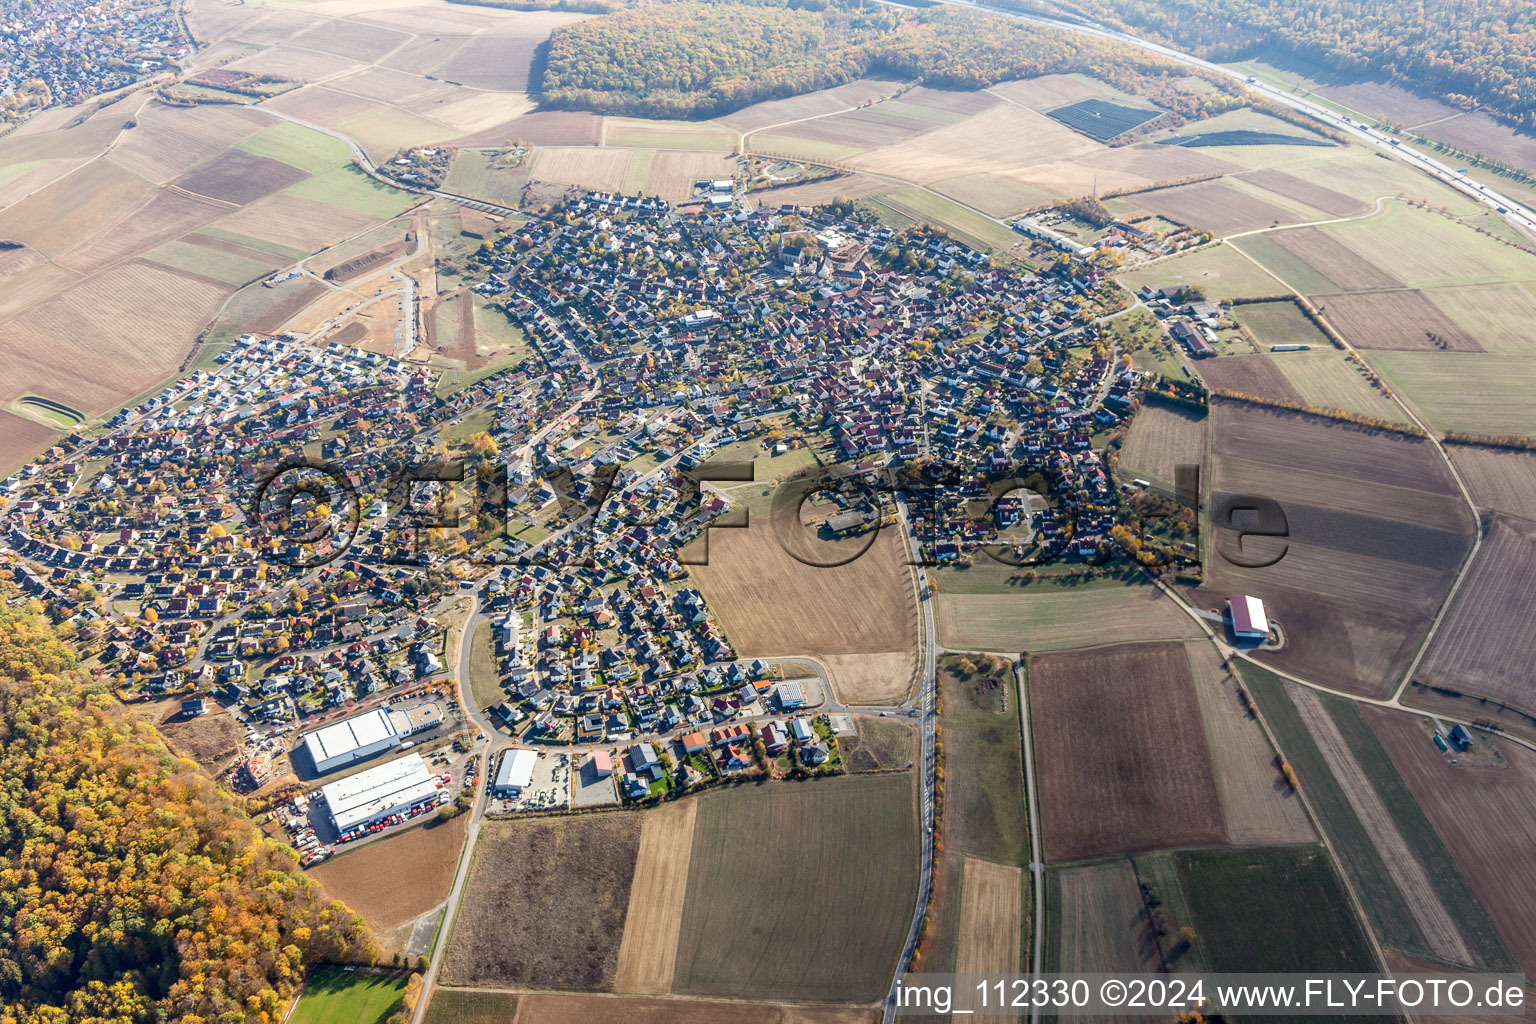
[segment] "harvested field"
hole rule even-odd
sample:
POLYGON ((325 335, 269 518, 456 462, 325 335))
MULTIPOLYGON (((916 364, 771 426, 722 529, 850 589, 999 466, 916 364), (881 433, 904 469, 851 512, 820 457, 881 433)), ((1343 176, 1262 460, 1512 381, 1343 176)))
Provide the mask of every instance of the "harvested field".
POLYGON ((289 39, 289 44, 362 61, 373 62, 411 39, 406 34, 348 18, 329 19, 289 39))
POLYGON ((1366 204, 1355 197, 1347 195, 1276 169, 1268 168, 1239 174, 1240 179, 1281 196, 1301 203, 1336 217, 1349 217, 1363 212, 1368 208, 1366 204))
POLYGON ((916 730, 907 720, 860 716, 854 719, 856 736, 838 736, 837 741, 845 765, 850 772, 901 769, 911 766, 916 754, 916 730))
POLYGON ((1223 843, 1227 834, 1188 659, 1181 643, 1119 645, 1075 653, 1032 657, 1029 666, 1030 705, 1040 793, 1042 837, 1048 859, 1060 862, 1169 847, 1223 843), (1092 815, 1082 814, 1084 807, 1096 808, 1092 815))
POLYGON ((1110 98, 1123 95, 1102 82, 1085 75, 1050 74, 1027 79, 1002 82, 985 91, 1039 111, 1056 108, 1090 98, 1110 98))
POLYGON ((772 125, 830 114, 889 96, 900 88, 900 82, 869 79, 860 79, 834 88, 816 91, 784 99, 761 102, 733 112, 718 119, 722 124, 739 131, 753 131, 772 125))
POLYGON ((92 161, 38 192, 0 212, 0 238, 23 242, 50 256, 56 255, 121 221, 144 202, 154 189, 148 182, 106 159, 92 161))
POLYGON ((1482 347, 1428 299, 1422 291, 1393 289, 1389 290, 1313 296, 1313 302, 1323 317, 1352 344, 1360 348, 1384 350, 1482 352, 1482 347))
POLYGON ((471 38, 438 67, 436 76, 473 87, 511 92, 528 92, 537 88, 530 78, 536 51, 541 40, 532 36, 516 39, 488 37, 471 38))
POLYGON ((1137 203, 1151 212, 1174 222, 1210 231, 1220 236, 1293 221, 1295 217, 1284 209, 1247 195, 1224 183, 1210 181, 1136 194, 1137 203))
POLYGON ((1227 972, 1369 972, 1377 969, 1375 958, 1328 856, 1321 846, 1291 846, 1236 850, 1187 851, 1176 854, 1179 876, 1193 915, 1193 924, 1213 970, 1227 972))
POLYGON ((840 144, 862 150, 882 146, 902 143, 939 126, 935 122, 889 112, 877 107, 845 112, 784 126, 778 130, 780 134, 802 139, 840 144))
POLYGON ((375 222, 375 218, 343 208, 288 194, 278 194, 263 199, 221 218, 216 224, 220 229, 247 235, 306 252, 312 252, 357 233, 375 222))
POLYGON ((587 991, 612 989, 641 832, 640 815, 626 813, 602 813, 570 817, 485 823, 465 893, 442 964, 442 983, 456 986, 507 985, 587 991), (540 922, 539 927, 508 927, 508 922, 540 922))
POLYGON ((602 117, 586 112, 558 111, 540 111, 525 114, 492 127, 455 140, 449 144, 465 148, 480 146, 500 147, 509 139, 520 138, 539 146, 565 146, 590 145, 597 142, 601 129, 602 117))
POLYGON ((1145 478, 1170 491, 1176 486, 1176 467, 1183 465, 1203 466, 1205 461, 1207 418, 1177 406, 1152 400, 1143 403, 1134 416, 1120 455, 1121 476, 1125 478, 1145 478))
POLYGON ((1536 452, 1457 445, 1447 448, 1456 467, 1478 507, 1536 520, 1536 452))
POLYGON ((614 988, 618 993, 665 994, 672 990, 699 800, 685 799, 645 812, 630 900, 618 957, 614 988))
POLYGON ((1347 359, 1345 354, 1330 347, 1304 352, 1273 353, 1269 357, 1281 370, 1302 401, 1308 405, 1325 409, 1342 409, 1347 412, 1387 421, 1408 422, 1408 417, 1402 408, 1369 382, 1358 365, 1347 359))
POLYGON ((611 191, 622 189, 626 167, 630 158, 630 151, 622 149, 602 149, 590 147, 552 147, 537 150, 532 164, 531 177, 540 181, 611 191))
POLYGON ((1536 404, 1529 400, 1536 383, 1536 365, 1529 357, 1486 353, 1447 353, 1436 351, 1376 351, 1370 360, 1393 389, 1409 401, 1434 430, 1456 430, 1493 436, 1536 436, 1536 404))
POLYGON ((1199 628, 1167 597, 1155 589, 1137 584, 1110 584, 1079 589, 1045 583, 1024 588, 1018 593, 958 593, 941 589, 938 598, 939 642, 956 649, 1045 652, 1105 643, 1159 639, 1180 639, 1199 635, 1199 628))
POLYGON ((962 175, 934 183, 935 190, 995 217, 1006 217, 1051 202, 1055 196, 1049 191, 1015 179, 988 173, 962 175))
POLYGON ((1008 102, 988 108, 958 124, 941 127, 905 142, 874 149, 850 159, 852 165, 925 183, 965 174, 985 172, 1006 175, 1032 165, 1074 160, 1103 151, 1103 146, 1044 116, 1008 102))
POLYGON ((915 652, 909 649, 897 652, 845 655, 825 655, 822 659, 829 673, 837 699, 844 704, 863 705, 896 704, 905 699, 911 692, 916 670, 915 652))
POLYGON ((1022 910, 1022 870, 1016 866, 997 864, 967 856, 964 860, 964 882, 961 902, 956 973, 1014 974, 1021 969, 1020 955, 1022 910))
POLYGON ((160 189, 144 204, 118 223, 57 255, 60 263, 85 273, 93 273, 140 254, 209 222, 229 210, 227 206, 167 189, 160 189))
POLYGON ((821 205, 840 198, 859 198, 877 195, 899 189, 900 185, 864 175, 856 173, 841 175, 804 184, 760 191, 752 194, 752 198, 761 206, 773 207, 784 204, 807 205, 821 205))
MULTIPOLYGON (((850 1007, 821 1007, 691 999, 666 999, 533 993, 521 997, 522 1012, 513 1020, 503 1017, 495 1018, 495 1024, 588 1024, 594 1021, 622 1019, 627 1024, 780 1024, 875 1024, 880 1020, 879 1010, 850 1007)), ((477 1024, 468 1020, 454 1024, 477 1024)))
POLYGON ((1484 111, 1470 111, 1425 128, 1421 132, 1427 137, 1467 152, 1480 153, 1492 159, 1528 169, 1536 169, 1536 141, 1529 133, 1518 131, 1484 111))
POLYGON ((1139 972, 1160 970, 1163 961, 1139 891, 1137 877, 1130 860, 1123 859, 1084 867, 1049 869, 1046 876, 1048 925, 1045 970, 1065 972, 1139 972))
POLYGON ((1268 354, 1252 353, 1248 354, 1202 359, 1196 365, 1196 372, 1212 390, 1227 390, 1259 397, 1290 401, 1300 401, 1300 395, 1268 354))
POLYGON ((645 189, 646 193, 675 202, 692 197, 694 181, 730 177, 734 175, 737 158, 707 153, 694 153, 674 151, 657 151, 651 159, 645 189))
POLYGON ((344 850, 309 871, 310 876, 322 884, 330 898, 339 899, 362 916, 370 929, 391 950, 402 949, 414 921, 445 902, 452 886, 468 829, 469 815, 463 814, 443 823, 411 829, 403 834, 372 842, 352 850, 344 850))
POLYGON ((1310 842, 1318 839, 1303 805, 1275 766, 1275 752, 1258 721, 1239 697, 1237 684, 1222 667, 1219 656, 1208 642, 1189 642, 1186 647, 1227 827, 1227 840, 1235 845, 1310 842))
POLYGON ((49 446, 59 435, 59 431, 31 420, 0 409, 0 474, 9 474, 24 465, 49 446))
POLYGON ((915 896, 918 864, 915 786, 909 772, 711 790, 700 796, 674 986, 677 993, 768 1000, 789 993, 806 1002, 868 1003, 885 993, 909 924, 915 896))
POLYGON ((1461 109, 1432 98, 1418 95, 1398 85, 1377 81, 1356 81, 1340 84, 1329 84, 1317 90, 1323 96, 1366 117, 1412 127, 1426 122, 1439 120, 1463 113, 1461 109))
POLYGON ((1425 294, 1435 306, 1476 340, 1476 344, 1483 350, 1512 355, 1529 356, 1531 352, 1530 324, 1536 321, 1536 295, 1531 284, 1526 282, 1501 283, 1437 288, 1425 294))
POLYGON ((445 988, 440 984, 434 986, 423 1019, 423 1024, 511 1024, 516 1018, 520 1000, 526 997, 515 993, 480 990, 460 990, 445 988))
POLYGON ((1432 746, 1415 716, 1367 708, 1364 716, 1389 753, 1391 762, 1428 818, 1506 944, 1519 969, 1530 975, 1536 971, 1536 880, 1529 869, 1529 851, 1536 847, 1536 755, 1512 743, 1494 741, 1507 764, 1504 768, 1453 766, 1432 746))
POLYGON ((1344 242, 1319 228, 1305 227, 1276 232, 1266 237, 1334 284, 1337 291, 1377 291, 1400 287, 1401 283, 1344 242))
POLYGON ((12 398, 29 391, 41 393, 93 415, 149 388, 169 374, 229 290, 225 286, 137 260, 94 277, 0 324, 0 397, 12 398))
POLYGON ((410 73, 424 75, 431 74, 469 41, 470 35, 439 35, 432 37, 418 37, 382 59, 379 65, 410 73))
POLYGON ((1536 575, 1536 522, 1496 515, 1471 569, 1415 677, 1424 683, 1506 703, 1536 715, 1536 681, 1532 677, 1530 663, 1530 638, 1536 631, 1536 597, 1530 582, 1536 575))
POLYGON ((1379 855, 1393 884, 1400 893, 1428 949, 1438 959, 1462 965, 1472 964, 1471 954, 1452 917, 1451 911, 1441 899, 1423 865, 1414 855, 1396 822, 1335 722, 1313 691, 1298 687, 1291 688, 1291 700, 1375 850, 1379 855))
POLYGON ((122 141, 112 150, 115 162, 158 185, 162 185, 215 156, 221 149, 217 142, 185 129, 183 125, 143 119, 135 129, 124 134, 122 141))
MULTIPOLYGON (((911 648, 916 639, 917 619, 915 597, 901 539, 894 530, 882 530, 865 551, 869 536, 834 542, 808 541, 818 562, 852 557, 848 563, 828 568, 805 564, 785 550, 778 522, 792 539, 801 536, 792 509, 755 517, 748 529, 714 530, 708 532, 708 564, 690 566, 691 572, 741 657, 879 653, 911 648)), ((689 548, 698 558, 700 541, 689 548)), ((787 545, 802 550, 801 541, 787 545)))
POLYGON ((1219 608, 1231 594, 1251 593, 1261 596, 1288 636, 1284 650, 1259 652, 1256 657, 1304 677, 1363 694, 1381 696, 1390 692, 1437 608, 1470 543, 1472 523, 1444 463, 1427 442, 1367 430, 1319 418, 1218 400, 1212 407, 1213 455, 1208 493, 1215 502, 1227 495, 1269 495, 1279 502, 1289 525, 1284 542, 1250 537, 1238 553, 1236 536, 1218 529, 1208 545, 1208 589, 1189 595, 1198 608, 1219 608), (1240 567, 1232 559, 1263 560, 1279 555, 1280 560, 1266 567, 1240 567))

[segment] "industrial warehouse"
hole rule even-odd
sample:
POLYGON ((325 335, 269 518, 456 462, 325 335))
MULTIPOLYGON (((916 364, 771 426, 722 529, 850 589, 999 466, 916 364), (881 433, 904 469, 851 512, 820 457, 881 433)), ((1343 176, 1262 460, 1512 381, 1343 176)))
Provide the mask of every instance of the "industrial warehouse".
POLYGON ((436 702, 426 701, 404 709, 379 708, 330 724, 305 735, 300 743, 311 759, 316 773, 321 774, 358 762, 395 747, 406 737, 440 725, 444 719, 442 708, 436 702))
POLYGON ((441 777, 432 773, 420 755, 412 753, 324 786, 321 790, 326 809, 339 836, 344 836, 395 815, 406 814, 414 809, 437 804, 442 786, 441 777))

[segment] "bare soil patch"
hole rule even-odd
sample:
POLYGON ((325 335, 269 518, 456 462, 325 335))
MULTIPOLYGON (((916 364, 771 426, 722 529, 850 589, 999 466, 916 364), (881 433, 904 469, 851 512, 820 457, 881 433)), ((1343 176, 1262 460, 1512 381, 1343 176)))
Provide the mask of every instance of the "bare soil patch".
POLYGON ((50 445, 59 435, 58 431, 26 418, 0 410, 0 474, 8 474, 31 460, 50 445))
POLYGON ((521 1009, 514 1024, 587 1024, 601 1020, 622 1020, 629 1024, 722 1024, 727 1021, 748 1024, 873 1024, 881 1018, 878 1010, 861 1007, 820 1007, 678 998, 613 997, 535 993, 521 996, 521 1009))
POLYGON ((1184 409, 1155 401, 1146 401, 1136 412, 1120 454, 1120 462, 1124 475, 1143 476, 1170 488, 1175 484, 1176 468, 1180 465, 1204 466, 1205 458, 1207 417, 1195 415, 1184 409))
POLYGON ((501 146, 511 139, 520 139, 542 146, 568 146, 593 144, 599 139, 602 118, 588 112, 555 111, 542 111, 525 114, 479 132, 455 140, 452 144, 460 147, 501 146))
POLYGON ((1398 288, 1403 285, 1360 253, 1336 238, 1315 227, 1304 227, 1277 232, 1268 236, 1283 248, 1335 284, 1340 291, 1362 291, 1398 288))
POLYGON ((531 177, 540 181, 611 191, 621 190, 631 153, 626 149, 603 149, 591 147, 540 148, 533 159, 531 177))
POLYGON ((974 857, 965 857, 956 966, 956 973, 1012 974, 1020 970, 1020 942, 1022 910, 1022 871, 1018 866, 997 864, 974 857))
POLYGON ((1300 396, 1280 369, 1266 353, 1252 353, 1203 359, 1196 364, 1196 371, 1212 390, 1229 390, 1243 394, 1285 401, 1300 401, 1300 396))
POLYGON ((1182 643, 1121 644, 1067 654, 1040 655, 1030 659, 1030 700, 1039 778, 1043 840, 1049 860, 1067 861, 1171 847, 1224 843, 1227 833, 1189 665, 1182 643))
POLYGON ((691 857, 698 800, 686 798, 645 813, 634 876, 614 985, 617 992, 660 995, 671 991, 691 857))
POLYGON ((1219 181, 1209 181, 1137 194, 1137 202, 1146 209, 1169 220, 1210 231, 1220 236, 1291 221, 1295 218, 1288 211, 1241 192, 1219 181))
POLYGON ((1364 291, 1342 294, 1313 296, 1313 301, 1325 318, 1352 344, 1361 348, 1385 350, 1483 352, 1482 346, 1444 313, 1419 290, 1393 289, 1384 291, 1364 291))
POLYGON ((838 699, 845 704, 867 705, 900 703, 911 691, 916 666, 915 651, 909 649, 887 653, 843 655, 830 655, 823 658, 838 699))
POLYGON ((1536 452, 1455 445, 1447 447, 1451 457, 1478 507, 1536 520, 1536 452))
POLYGON ((228 151, 201 167, 177 179, 173 184, 187 191, 211 198, 243 205, 296 183, 308 176, 304 171, 276 160, 251 154, 239 149, 228 151))
POLYGON ((1368 206, 1358 199, 1273 168, 1266 168, 1238 175, 1241 179, 1266 190, 1301 203, 1337 217, 1349 217, 1365 211, 1368 206))
POLYGON ((206 766, 216 766, 233 758, 238 752, 245 737, 244 728, 230 714, 212 713, 185 720, 179 713, 179 704, 172 704, 173 714, 157 725, 160 731, 178 752, 206 766))
POLYGON ((503 985, 588 991, 612 989, 641 832, 640 815, 620 812, 531 820, 486 822, 442 968, 443 983, 456 986, 503 985))

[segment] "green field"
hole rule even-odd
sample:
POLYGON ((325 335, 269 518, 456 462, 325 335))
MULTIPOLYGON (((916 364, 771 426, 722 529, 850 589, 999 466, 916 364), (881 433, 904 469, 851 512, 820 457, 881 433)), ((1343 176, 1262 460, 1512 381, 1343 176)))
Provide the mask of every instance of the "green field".
POLYGON ((219 280, 232 285, 242 285, 258 280, 275 268, 277 260, 264 264, 236 255, 181 241, 171 241, 143 254, 145 258, 167 266, 219 280))
MULTIPOLYGON (((1213 301, 1235 298, 1269 296, 1285 293, 1285 288, 1272 276, 1227 244, 1206 247, 1123 274, 1116 280, 1134 292, 1147 284, 1155 288, 1169 289, 1182 285, 1198 287, 1213 301)), ((1265 236, 1250 236, 1242 240, 1245 251, 1249 242, 1265 236)))
POLYGON ((1249 296, 1286 294, 1289 289, 1308 295, 1338 291, 1335 284, 1300 258, 1277 243, 1271 235, 1256 233, 1226 244, 1259 261, 1271 274, 1263 275, 1268 284, 1264 289, 1243 293, 1249 296))
POLYGON ((1491 434, 1536 435, 1536 404, 1529 399, 1536 384, 1536 358, 1498 355, 1487 353, 1374 351, 1367 356, 1392 388, 1400 394, 1436 429, 1491 434))
POLYGON ((651 149, 635 149, 631 154, 625 169, 625 176, 620 189, 624 194, 637 194, 646 189, 649 183, 651 168, 657 150, 651 149))
POLYGON ((498 308, 490 307, 485 296, 472 292, 474 307, 473 317, 477 338, 477 350, 504 349, 511 350, 507 353, 517 361, 532 354, 533 350, 527 341, 523 330, 498 308))
POLYGON ((455 156, 443 188, 459 194, 483 198, 495 203, 512 206, 518 202, 529 177, 529 163, 517 168, 496 168, 492 166, 494 154, 465 149, 455 156))
POLYGON ((346 144, 328 135, 288 122, 282 122, 264 129, 239 144, 237 148, 252 154, 277 160, 313 174, 348 163, 351 158, 346 144))
POLYGON ((1074 585, 1039 583, 1002 596, 983 590, 973 593, 947 592, 942 579, 938 597, 938 622, 940 642, 955 649, 1009 652, 1062 650, 1085 646, 1139 640, 1192 638, 1200 635, 1200 629, 1169 599, 1147 586, 1096 580, 1074 585))
POLYGON ((349 972, 339 968, 321 967, 315 969, 291 1015, 287 1019, 288 1024, 383 1024, 399 1006, 408 979, 402 974, 382 974, 363 971, 349 972))
POLYGON ((910 921, 916 890, 918 859, 915 783, 909 772, 718 788, 700 796, 676 966, 675 993, 775 1000, 871 1002, 885 993, 910 921))
POLYGON ((469 991, 444 988, 438 985, 434 990, 423 1018, 423 1024, 509 1024, 516 1016, 519 999, 517 994, 508 992, 469 991))
POLYGON ((1259 343, 1267 347, 1278 344, 1305 344, 1323 348, 1332 348, 1332 343, 1311 321, 1293 300, 1244 304, 1233 309, 1233 317, 1253 334, 1259 343))
POLYGON ((494 630, 488 622, 477 626, 471 646, 471 661, 469 671, 470 690, 477 708, 485 708, 497 703, 505 697, 494 649, 494 630))
POLYGON ((292 195, 387 220, 416 204, 416 197, 381 183, 349 164, 322 172, 285 190, 285 194, 292 195))
POLYGON ((1454 219, 1433 211, 1396 202, 1386 204, 1380 215, 1348 223, 1324 226, 1321 230, 1338 238, 1411 288, 1426 289, 1483 282, 1536 279, 1536 255, 1480 234, 1454 219))
POLYGON ((312 254, 305 251, 280 244, 212 226, 205 226, 198 233, 273 254, 289 261, 301 260, 312 254))
POLYGON ((1336 408, 1378 419, 1406 422, 1408 418, 1400 406, 1372 385, 1357 366, 1349 361, 1344 353, 1329 347, 1310 351, 1273 353, 1268 355, 1306 404, 1329 409, 1336 408))
POLYGON ((978 212, 937 194, 921 189, 913 188, 894 192, 883 198, 882 202, 899 211, 948 229, 974 247, 984 251, 1006 248, 1019 240, 1019 236, 1006 226, 978 212))
POLYGON ((967 680, 958 674, 959 655, 944 655, 939 664, 939 682, 944 703, 942 719, 945 764, 953 767, 947 773, 944 827, 946 852, 979 857, 999 863, 1027 866, 1029 845, 1015 676, 1006 666, 994 674, 978 672, 967 680))
POLYGON ((1372 950, 1352 911, 1344 889, 1322 847, 1311 845, 1229 850, 1184 851, 1176 856, 1180 881, 1190 907, 1197 938, 1214 972, 1370 972, 1378 969, 1372 950))

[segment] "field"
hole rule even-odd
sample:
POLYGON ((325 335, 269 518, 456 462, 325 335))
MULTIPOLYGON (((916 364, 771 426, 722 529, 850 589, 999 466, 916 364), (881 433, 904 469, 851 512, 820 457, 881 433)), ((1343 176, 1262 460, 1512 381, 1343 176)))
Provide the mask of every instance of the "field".
POLYGON ((885 992, 909 923, 916 890, 918 859, 914 779, 908 772, 714 790, 700 797, 674 984, 677 993, 769 1000, 792 993, 797 1001, 872 1002, 885 992))
POLYGON ((322 172, 286 190, 287 195, 308 199, 349 210, 377 219, 389 219, 409 208, 420 200, 416 197, 381 183, 349 165, 322 172))
POLYGON ((1536 604, 1529 584, 1536 572, 1536 522, 1497 515, 1452 606, 1415 677, 1422 682, 1509 704, 1536 715, 1536 692, 1530 671, 1529 638, 1536 629, 1536 604))
POLYGON ((363 213, 294 195, 276 194, 225 216, 215 223, 216 228, 308 254, 351 236, 375 224, 376 219, 363 213))
POLYGON ((946 779, 944 835, 946 853, 972 855, 1003 864, 1026 864, 1029 845, 1015 676, 1007 663, 980 664, 981 670, 967 678, 960 675, 961 656, 945 655, 940 663, 939 684, 944 706, 942 717, 946 779))
POLYGON ((1161 967, 1161 955, 1138 886, 1137 876, 1130 861, 1122 859, 1099 864, 1070 868, 1050 868, 1046 874, 1047 944, 1044 953, 1044 970, 1051 972, 1132 972, 1155 971, 1161 967))
POLYGON ((1452 353, 1397 351, 1378 351, 1370 354, 1371 362, 1395 391, 1406 398, 1431 427, 1441 430, 1456 430, 1493 435, 1536 436, 1536 406, 1528 400, 1532 389, 1536 384, 1536 367, 1529 356, 1511 356, 1492 353, 1452 353))
POLYGON ((1470 545, 1472 524, 1446 466, 1427 442, 1374 432, 1318 418, 1217 400, 1212 410, 1214 443, 1208 493, 1214 503, 1229 495, 1266 495, 1278 502, 1287 519, 1286 539, 1248 538, 1239 552, 1232 532, 1216 530, 1206 553, 1207 589, 1189 595, 1198 608, 1218 609, 1231 594, 1251 593, 1260 596, 1287 636, 1284 648, 1255 655, 1304 677, 1364 694, 1381 696, 1391 692, 1470 545), (1236 561, 1268 560, 1280 556, 1271 566, 1244 567, 1236 561))
POLYGON ((1195 364, 1195 372, 1212 390, 1226 390, 1248 395, 1297 402, 1301 397, 1276 363, 1268 354, 1250 352, 1245 354, 1231 355, 1202 359, 1195 364))
POLYGON ((618 960, 614 989, 622 993, 665 994, 672 990, 699 800, 687 799, 645 812, 629 905, 618 960))
POLYGON ((966 857, 964 863, 964 883, 960 914, 956 972, 963 973, 1013 974, 1021 970, 1022 872, 1020 867, 995 864, 978 858, 966 857))
POLYGON ((934 183, 933 189, 994 217, 1006 217, 1050 202, 1053 197, 1050 192, 1017 180, 990 173, 963 174, 934 183))
POLYGON ((909 649, 904 651, 851 655, 823 655, 822 660, 831 679, 836 696, 845 704, 866 705, 894 704, 901 702, 912 691, 916 669, 916 654, 909 649))
POLYGON ((467 832, 468 815, 460 815, 445 823, 411 829, 401 835, 340 852, 308 873, 325 888, 327 893, 361 915, 387 952, 403 949, 412 923, 444 902, 452 885, 467 832))
POLYGON ((1403 409, 1371 384, 1356 365, 1347 360, 1345 354, 1330 348, 1305 352, 1274 353, 1268 356, 1281 370, 1303 403, 1325 409, 1342 409, 1347 412, 1388 421, 1408 422, 1403 409))
MULTIPOLYGON (((1511 743, 1496 743, 1508 766, 1503 768, 1452 766, 1430 743, 1416 716, 1368 709, 1364 717, 1391 757, 1391 763, 1431 822, 1507 946, 1516 966, 1530 976, 1536 969, 1536 888, 1525 852, 1536 843, 1536 755, 1511 743)), ((1495 954, 1483 953, 1483 961, 1499 969, 1495 954)))
POLYGON ((456 986, 516 986, 611 991, 640 838, 640 816, 626 813, 601 813, 574 817, 485 823, 463 899, 442 964, 443 983, 456 986))
POLYGON ((1200 631, 1172 601, 1155 589, 1136 582, 1108 582, 1100 586, 1033 584, 1015 593, 961 593, 942 578, 938 598, 938 621, 940 642, 952 648, 972 650, 1045 652, 1090 645, 1135 640, 1174 639, 1198 636, 1200 631))
POLYGON ((494 645, 494 633, 489 623, 482 623, 477 628, 472 644, 469 680, 471 693, 478 708, 487 708, 499 702, 505 695, 501 682, 494 645))
POLYGON ((1158 110, 1122 105, 1095 98, 1090 98, 1049 111, 1049 116, 1067 126, 1101 141, 1108 141, 1161 115, 1158 110))
MULTIPOLYGON (((494 1024, 590 1024, 594 1021, 621 1020, 628 1024, 717 1024, 732 1021, 754 1024, 876 1024, 880 1019, 878 1011, 865 1008, 793 1005, 711 1000, 589 996, 540 993, 533 993, 521 997, 522 1012, 515 1018, 495 1017, 494 1024)), ((477 1020, 467 1019, 461 1024, 480 1024, 477 1020)))
POLYGON ((1394 289, 1314 296, 1314 301, 1321 315, 1353 345, 1365 349, 1419 351, 1481 352, 1482 348, 1475 339, 1460 328, 1421 292, 1415 290, 1394 289))
POLYGON ((1139 206, 1163 218, 1222 236, 1248 231, 1278 223, 1292 222, 1298 218, 1287 210, 1245 193, 1223 182, 1206 181, 1193 184, 1141 193, 1134 197, 1139 206))
POLYGON ((998 103, 956 124, 943 126, 898 143, 869 150, 849 159, 852 166, 924 183, 972 173, 990 173, 1024 178, 1034 184, 1046 184, 1018 172, 1036 165, 1053 164, 1104 152, 1102 144, 1075 132, 1048 117, 1011 103, 998 103))
POLYGON ((452 989, 435 985, 423 1017, 423 1024, 510 1024, 515 1021, 520 1000, 526 997, 514 993, 477 990, 469 991, 452 989))
POLYGON ((558 184, 575 185, 605 191, 619 191, 623 185, 626 166, 631 156, 629 150, 586 147, 540 148, 534 157, 530 174, 531 179, 558 184))
MULTIPOLYGON (((1377 936, 1385 946, 1419 956, 1438 956, 1470 950, 1480 962, 1503 963, 1507 957, 1474 892, 1355 704, 1297 688, 1250 664, 1241 664, 1243 681, 1297 776, 1300 787, 1354 887, 1377 936), (1446 928, 1446 913, 1453 915, 1453 927, 1446 928)), ((1433 751, 1428 735, 1421 732, 1420 742, 1433 751)))
POLYGON ((1478 507, 1536 520, 1536 453, 1514 450, 1455 445, 1448 448, 1452 460, 1478 507))
POLYGON ((58 435, 58 431, 49 427, 0 409, 0 473, 8 474, 23 465, 47 447, 58 435))
POLYGON ((830 568, 808 565, 787 553, 780 541, 778 524, 787 519, 789 535, 800 535, 791 511, 754 516, 748 529, 713 530, 708 533, 708 564, 690 566, 691 572, 741 657, 764 657, 809 654, 865 654, 910 649, 915 640, 917 621, 915 598, 900 538, 894 530, 882 530, 860 556, 869 536, 839 542, 795 541, 789 546, 812 549, 823 563, 852 556, 853 561, 830 568))
POLYGON ((1234 309, 1232 315, 1240 324, 1248 329, 1259 343, 1265 347, 1280 344, 1306 344, 1321 348, 1332 348, 1332 343, 1311 321, 1295 301, 1283 300, 1242 304, 1234 309))
POLYGON ((1238 175, 1241 180, 1334 217, 1346 217, 1356 215, 1367 211, 1367 205, 1357 198, 1276 169, 1267 168, 1238 175))
POLYGON ((314 970, 287 1021, 291 1024, 384 1024, 400 1004, 407 980, 404 974, 388 974, 365 971, 348 972, 336 967, 319 967, 314 970))
POLYGON ((1138 291, 1141 287, 1172 288, 1186 284, 1200 287, 1209 299, 1216 301, 1238 298, 1276 295, 1283 290, 1279 281, 1262 266, 1245 257, 1241 251, 1229 244, 1221 244, 1207 247, 1122 274, 1117 279, 1127 288, 1138 291))
POLYGON ((1225 670, 1215 648, 1207 642, 1190 642, 1185 645, 1227 830, 1227 841, 1235 845, 1310 842, 1317 838, 1302 803, 1280 773, 1275 762, 1276 753, 1255 716, 1249 712, 1238 691, 1238 682, 1225 670))
POLYGON ((242 151, 258 156, 274 159, 309 173, 317 173, 346 163, 350 158, 349 151, 344 143, 327 135, 284 121, 266 128, 244 140, 238 147, 242 151))
POLYGON ((1008 227, 932 192, 920 189, 909 189, 885 195, 880 201, 917 220, 924 221, 951 230, 963 240, 984 252, 1010 246, 1018 241, 1018 236, 1008 227))
POLYGON ((886 719, 868 716, 861 716, 854 719, 856 735, 851 737, 838 737, 837 743, 848 771, 892 770, 905 768, 914 761, 916 750, 916 733, 912 724, 902 719, 886 719))
POLYGON ((192 719, 186 719, 181 716, 178 703, 169 706, 175 709, 171 717, 157 725, 173 749, 183 756, 201 763, 215 775, 234 761, 245 738, 243 728, 231 714, 204 714, 192 719))
POLYGON ((1029 686, 1045 855, 1058 863, 1166 847, 1220 843, 1226 839, 1225 824, 1201 720, 1199 704, 1183 644, 1118 645, 1075 653, 1031 657, 1029 664, 1029 686))
POLYGON ((1226 972, 1369 972, 1377 969, 1375 958, 1325 852, 1319 847, 1300 846, 1234 850, 1182 852, 1176 856, 1181 883, 1189 901, 1198 940, 1214 970, 1226 972))

